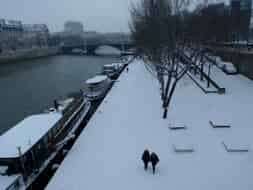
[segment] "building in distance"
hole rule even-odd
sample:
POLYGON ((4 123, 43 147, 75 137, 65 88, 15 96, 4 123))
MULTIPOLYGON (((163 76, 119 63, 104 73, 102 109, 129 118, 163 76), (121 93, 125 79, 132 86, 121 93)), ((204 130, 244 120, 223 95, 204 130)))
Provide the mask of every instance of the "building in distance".
POLYGON ((21 21, 10 20, 0 19, 0 49, 10 49, 15 50, 20 44, 19 45, 19 40, 22 36, 23 34, 23 26, 21 21))
POLYGON ((251 17, 252 7, 252 0, 231 0, 230 3, 231 11, 232 29, 233 35, 234 40, 248 40, 249 34, 249 30, 251 17))
POLYGON ((64 32, 74 35, 78 35, 83 34, 84 30, 83 24, 81 22, 75 21, 67 21, 64 25, 64 32))
POLYGON ((50 38, 49 30, 46 24, 24 24, 23 27, 24 31, 23 38, 24 43, 26 43, 26 46, 33 47, 35 46, 40 47, 47 46, 48 44, 49 36, 50 38))

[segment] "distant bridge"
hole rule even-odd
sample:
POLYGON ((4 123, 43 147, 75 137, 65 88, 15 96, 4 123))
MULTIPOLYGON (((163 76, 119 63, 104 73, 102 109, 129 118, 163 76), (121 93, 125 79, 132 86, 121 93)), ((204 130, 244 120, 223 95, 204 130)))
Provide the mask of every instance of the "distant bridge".
POLYGON ((70 53, 75 49, 80 49, 86 51, 87 54, 91 55, 95 55, 96 54, 95 50, 101 46, 108 46, 113 47, 121 51, 121 52, 125 52, 135 47, 134 44, 135 43, 129 42, 120 43, 118 42, 114 42, 112 43, 94 43, 73 45, 63 45, 61 48, 62 52, 65 53, 70 53))

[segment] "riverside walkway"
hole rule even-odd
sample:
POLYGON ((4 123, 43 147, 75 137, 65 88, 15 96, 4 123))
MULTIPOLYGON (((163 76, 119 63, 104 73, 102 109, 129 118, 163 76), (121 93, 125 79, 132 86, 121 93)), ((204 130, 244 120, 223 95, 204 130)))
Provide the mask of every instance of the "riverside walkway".
POLYGON ((186 190, 227 190, 251 190, 253 186, 253 156, 252 152, 253 144, 252 108, 253 82, 239 75, 235 76, 227 76, 217 68, 213 68, 213 75, 227 90, 227 94, 223 95, 213 94, 204 94, 186 75, 180 82, 173 97, 167 120, 162 119, 162 109, 158 81, 146 70, 142 61, 135 60, 129 67, 129 72, 123 72, 94 115, 47 186, 46 190, 99 190, 103 189, 120 190, 165 190, 169 189, 186 190), (146 172, 141 161, 141 154, 145 148, 156 152, 160 158, 156 175, 152 174, 151 168, 146 172), (184 126, 185 130, 171 130, 170 126, 184 126), (230 127, 221 128, 226 125, 230 127))

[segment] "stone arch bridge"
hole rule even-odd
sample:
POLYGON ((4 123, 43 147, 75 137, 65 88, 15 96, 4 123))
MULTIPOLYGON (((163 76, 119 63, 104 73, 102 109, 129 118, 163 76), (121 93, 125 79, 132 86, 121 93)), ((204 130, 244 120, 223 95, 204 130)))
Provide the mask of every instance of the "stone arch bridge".
POLYGON ((75 49, 81 49, 85 51, 86 51, 87 54, 92 55, 96 55, 95 50, 101 46, 108 46, 113 47, 121 51, 123 54, 127 52, 131 49, 135 47, 133 43, 131 42, 128 42, 124 43, 94 43, 88 44, 70 45, 64 45, 61 47, 62 53, 70 53, 75 49))

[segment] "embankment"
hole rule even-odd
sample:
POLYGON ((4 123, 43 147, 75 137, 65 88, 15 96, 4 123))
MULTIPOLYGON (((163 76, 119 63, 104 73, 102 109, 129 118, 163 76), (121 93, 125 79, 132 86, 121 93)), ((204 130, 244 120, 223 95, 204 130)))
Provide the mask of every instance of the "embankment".
POLYGON ((233 63, 236 67, 239 72, 244 75, 253 80, 253 51, 251 50, 238 50, 231 48, 215 48, 216 52, 217 55, 221 56, 224 61, 228 61, 233 63))
POLYGON ((6 53, 4 53, 0 54, 0 64, 3 63, 7 63, 16 61, 20 61, 29 59, 33 59, 43 57, 51 56, 55 55, 59 53, 59 48, 57 47, 45 47, 41 48, 36 48, 21 50, 14 51, 6 53))

